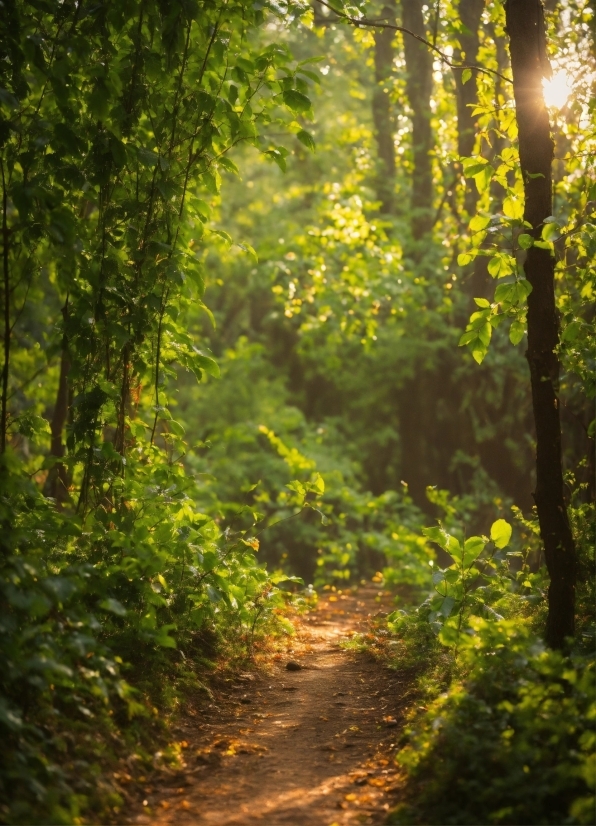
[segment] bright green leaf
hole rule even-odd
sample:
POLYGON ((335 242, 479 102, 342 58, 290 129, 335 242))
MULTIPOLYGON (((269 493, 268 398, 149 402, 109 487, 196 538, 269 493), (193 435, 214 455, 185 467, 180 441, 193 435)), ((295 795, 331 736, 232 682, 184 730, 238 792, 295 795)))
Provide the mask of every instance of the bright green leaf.
POLYGON ((499 519, 492 524, 490 532, 490 537, 498 549, 502 549, 508 545, 512 534, 512 527, 505 519, 499 519))

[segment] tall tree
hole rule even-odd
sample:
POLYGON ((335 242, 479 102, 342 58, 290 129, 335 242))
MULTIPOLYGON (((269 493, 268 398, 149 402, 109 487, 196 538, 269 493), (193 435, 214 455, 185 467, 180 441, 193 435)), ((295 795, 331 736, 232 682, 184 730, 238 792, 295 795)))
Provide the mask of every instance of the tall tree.
MULTIPOLYGON (((430 103, 433 84, 432 70, 433 66, 433 55, 425 44, 410 36, 404 36, 404 54, 407 74, 406 81, 406 91, 412 115, 412 151, 414 172, 412 183, 411 207, 412 211, 411 227, 414 240, 419 242, 432 228, 433 186, 431 153, 434 146, 434 138, 431 123, 432 113, 430 103)), ((404 27, 420 37, 426 38, 426 28, 423 13, 423 4, 421 0, 402 0, 402 22, 404 27)))
MULTIPOLYGON (((372 110, 378 154, 377 190, 383 213, 393 214, 395 205, 396 162, 394 138, 395 126, 391 100, 389 83, 393 70, 395 32, 388 28, 374 30, 375 47, 374 51, 375 83, 372 102, 372 110)), ((390 0, 383 7, 380 17, 388 23, 395 23, 396 15, 396 4, 390 0)))
MULTIPOLYGON (((549 250, 532 245, 527 252, 524 271, 532 289, 528 297, 528 342, 527 357, 530 370, 533 406, 536 431, 536 489, 534 494, 547 566, 550 576, 547 639, 551 646, 561 648, 566 638, 574 633, 574 610, 576 554, 564 496, 561 450, 560 406, 558 389, 560 365, 556 350, 559 340, 558 322, 555 301, 554 258, 549 250)), ((547 55, 543 8, 540 0, 506 0, 506 24, 509 37, 515 102, 519 136, 519 150, 525 197, 524 219, 531 227, 528 232, 539 241, 546 220, 552 213, 552 172, 553 150, 548 112, 544 100, 542 81, 551 71, 547 55)))
MULTIPOLYGON (((477 102, 477 71, 472 69, 472 76, 464 83, 463 72, 455 71, 454 76, 457 92, 458 152, 460 156, 467 157, 472 156, 476 135, 476 119, 473 113, 473 107, 477 102)), ((480 43, 479 28, 484 6, 484 0, 460 0, 458 8, 462 28, 458 35, 461 48, 455 51, 456 62, 464 62, 468 64, 476 64, 478 59, 478 52, 480 43)), ((465 211, 471 216, 474 212, 478 198, 477 189, 473 181, 469 180, 465 195, 465 211)))

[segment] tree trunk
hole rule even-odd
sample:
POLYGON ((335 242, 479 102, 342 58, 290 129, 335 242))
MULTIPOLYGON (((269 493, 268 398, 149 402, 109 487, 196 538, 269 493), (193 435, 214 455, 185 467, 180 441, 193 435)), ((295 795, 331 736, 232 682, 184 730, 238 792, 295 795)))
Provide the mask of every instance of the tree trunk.
MULTIPOLYGON (((432 229, 433 215, 433 184, 431 151, 434 147, 434 138, 431 121, 431 99, 433 84, 432 70, 433 56, 428 47, 406 34, 403 39, 406 72, 406 92, 411 113, 412 129, 412 154, 413 166, 410 223, 412 240, 405 245, 404 253, 416 269, 422 269, 424 258, 428 248, 426 237, 432 229)), ((410 493, 416 504, 425 510, 430 507, 426 497, 426 486, 436 484, 436 466, 432 459, 432 425, 435 418, 437 372, 424 364, 424 358, 419 358, 412 378, 405 381, 399 393, 401 464, 402 479, 408 484, 410 493)), ((401 0, 402 26, 423 37, 427 37, 422 8, 423 0, 401 0)))
MULTIPOLYGON (((375 86, 372 103, 372 112, 378 153, 377 194, 381 203, 381 213, 394 214, 396 166, 394 139, 394 120, 388 82, 392 76, 394 52, 393 45, 395 32, 389 29, 377 29, 374 34, 375 46, 374 54, 375 76, 375 86)), ((395 25, 396 17, 396 8, 394 3, 388 3, 383 8, 379 18, 395 25)))
MULTIPOLYGON (((50 427, 51 431, 51 442, 50 455, 59 458, 64 457, 65 449, 62 437, 68 414, 69 404, 68 374, 70 367, 70 362, 67 351, 63 350, 61 358, 60 374, 55 406, 50 427)), ((57 462, 49 471, 44 487, 44 494, 53 498, 60 503, 65 502, 68 497, 68 488, 70 483, 65 465, 61 462, 57 462)))
MULTIPOLYGON (((528 250, 524 271, 533 289, 528 298, 528 343, 527 358, 530 370, 537 450, 536 462, 537 480, 534 494, 547 566, 551 580, 548 597, 547 642, 553 647, 562 648, 565 638, 574 633, 575 549, 564 498, 561 452, 561 431, 558 393, 559 363, 555 350, 559 339, 554 283, 554 258, 548 250, 533 247, 528 250)), ((540 238, 544 221, 552 213, 552 170, 553 150, 548 113, 545 106, 541 82, 550 72, 546 49, 543 8, 539 0, 506 0, 506 25, 509 38, 519 140, 520 163, 524 182, 525 198, 524 219, 530 223, 533 237, 540 238)))
MULTIPOLYGON (((472 115, 473 105, 477 103, 477 72, 473 71, 472 76, 467 83, 463 84, 463 73, 456 71, 454 75, 457 92, 458 150, 459 156, 468 157, 472 155, 476 138, 476 116, 472 115)), ((457 35, 462 48, 454 54, 456 62, 464 62, 470 64, 476 64, 478 59, 479 41, 479 28, 485 0, 460 0, 458 8, 460 19, 466 29, 457 35)), ((478 196, 477 189, 474 180, 467 180, 465 195, 465 211, 470 215, 474 214, 478 196)))
MULTIPOLYGON (((412 216, 412 233, 415 241, 419 241, 432 229, 433 215, 433 189, 431 152, 434 146, 432 129, 430 100, 432 92, 433 76, 433 56, 427 46, 406 34, 404 38, 404 54, 407 72, 406 89, 409 104, 412 111, 412 150, 414 171, 411 202, 412 216)), ((422 8, 422 0, 402 0, 402 24, 406 28, 422 37, 427 37, 422 8)))
MULTIPOLYGON (((60 459, 64 457, 65 451, 63 440, 63 434, 71 404, 71 392, 69 388, 68 375, 71 367, 66 334, 63 335, 59 380, 55 405, 50 426, 51 436, 50 455, 60 459)), ((60 504, 64 503, 68 498, 68 491, 70 483, 69 473, 66 466, 61 462, 57 462, 49 471, 44 487, 44 494, 53 498, 60 504)), ((62 311, 65 326, 68 318, 68 296, 62 311)))

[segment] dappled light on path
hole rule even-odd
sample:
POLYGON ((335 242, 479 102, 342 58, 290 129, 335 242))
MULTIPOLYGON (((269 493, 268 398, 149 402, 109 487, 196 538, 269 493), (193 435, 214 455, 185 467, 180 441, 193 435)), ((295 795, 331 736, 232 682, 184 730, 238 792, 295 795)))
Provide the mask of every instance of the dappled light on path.
POLYGON ((198 724, 192 719, 184 733, 189 745, 185 753, 187 769, 172 780, 176 787, 148 788, 144 809, 130 818, 129 823, 192 824, 239 826, 258 824, 286 824, 316 826, 345 825, 355 823, 381 824, 394 801, 400 778, 392 758, 410 683, 365 653, 343 649, 340 643, 358 631, 365 631, 372 617, 381 609, 379 591, 370 588, 353 595, 339 592, 302 619, 293 653, 276 663, 266 674, 242 674, 240 685, 223 697, 217 697, 216 707, 198 724), (287 670, 288 661, 296 670, 287 670))

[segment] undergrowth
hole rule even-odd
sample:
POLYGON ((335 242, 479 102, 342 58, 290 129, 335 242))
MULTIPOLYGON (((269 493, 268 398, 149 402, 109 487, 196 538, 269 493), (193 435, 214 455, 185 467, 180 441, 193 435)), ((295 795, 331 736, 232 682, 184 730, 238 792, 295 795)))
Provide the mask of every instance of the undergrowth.
POLYGON ((566 652, 547 650, 539 632, 544 626, 546 580, 533 561, 535 525, 519 516, 515 533, 503 519, 493 525, 490 542, 487 537, 470 537, 464 542, 439 527, 425 532, 453 556, 453 564, 434 575, 435 593, 414 611, 396 611, 386 619, 390 636, 383 649, 395 667, 412 669, 417 680, 416 696, 396 758, 405 775, 401 802, 388 819, 392 824, 588 824, 594 822, 596 719, 594 641, 594 530, 593 508, 583 504, 571 509, 580 559, 578 633, 566 652))

